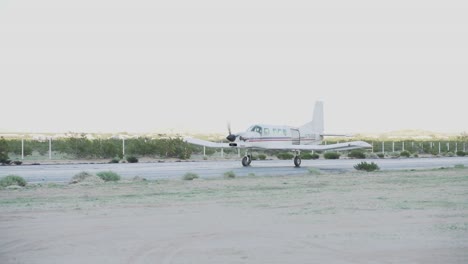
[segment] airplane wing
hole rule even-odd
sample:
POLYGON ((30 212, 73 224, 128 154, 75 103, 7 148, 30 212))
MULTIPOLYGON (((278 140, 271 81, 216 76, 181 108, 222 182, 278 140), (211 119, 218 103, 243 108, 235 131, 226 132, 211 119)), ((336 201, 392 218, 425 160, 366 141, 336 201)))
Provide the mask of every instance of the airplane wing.
POLYGON ((317 151, 336 150, 340 150, 340 151, 356 149, 368 148, 372 148, 372 145, 368 144, 367 142, 361 141, 353 141, 351 142, 339 143, 335 144, 325 145, 299 145, 297 146, 297 150, 312 150, 317 151))
POLYGON ((193 138, 185 138, 184 140, 185 142, 197 145, 209 147, 216 148, 230 148, 229 143, 217 143, 199 139, 193 138))
MULTIPOLYGON (((353 141, 351 142, 341 143, 326 145, 288 145, 271 143, 263 147, 255 147, 248 143, 239 143, 237 148, 256 148, 260 149, 283 150, 299 150, 320 151, 333 150, 342 151, 347 150, 368 148, 372 148, 372 146, 366 142, 362 141, 353 141)), ((214 148, 234 148, 231 146, 229 146, 229 143, 217 143, 199 139, 191 138, 185 138, 184 141, 192 144, 214 148)))
POLYGON ((372 148, 372 145, 368 144, 367 142, 361 141, 353 141, 351 142, 341 143, 326 145, 292 145, 286 146, 276 145, 278 146, 273 145, 269 146, 268 149, 283 150, 303 150, 318 151, 335 150, 340 151, 358 149, 368 148, 372 148))

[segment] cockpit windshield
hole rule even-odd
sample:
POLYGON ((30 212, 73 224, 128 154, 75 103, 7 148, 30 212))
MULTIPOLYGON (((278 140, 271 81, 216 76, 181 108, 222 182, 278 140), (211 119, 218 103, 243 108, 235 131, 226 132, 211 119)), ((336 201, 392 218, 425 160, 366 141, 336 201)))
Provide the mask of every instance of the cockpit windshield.
POLYGON ((260 133, 258 134, 262 135, 262 131, 263 131, 262 127, 261 127, 257 125, 255 126, 253 126, 250 131, 260 133))

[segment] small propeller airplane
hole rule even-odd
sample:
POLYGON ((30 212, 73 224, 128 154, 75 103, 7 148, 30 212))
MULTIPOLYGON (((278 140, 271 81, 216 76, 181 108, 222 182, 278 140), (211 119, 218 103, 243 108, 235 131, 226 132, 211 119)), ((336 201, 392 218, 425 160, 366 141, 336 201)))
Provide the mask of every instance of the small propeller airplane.
POLYGON ((242 166, 249 166, 252 160, 250 151, 254 149, 283 150, 294 151, 294 165, 299 168, 301 164, 300 151, 318 151, 335 150, 339 151, 368 148, 373 146, 363 141, 356 141, 326 145, 320 145, 325 136, 344 136, 346 135, 328 134, 324 134, 324 125, 323 102, 317 101, 315 105, 312 121, 298 128, 289 126, 257 124, 251 126, 246 131, 235 134, 231 133, 230 125, 228 123, 228 128, 229 134, 226 138, 230 143, 218 143, 192 138, 184 138, 185 142, 197 145, 215 148, 235 148, 246 149, 245 155, 242 159, 242 166))

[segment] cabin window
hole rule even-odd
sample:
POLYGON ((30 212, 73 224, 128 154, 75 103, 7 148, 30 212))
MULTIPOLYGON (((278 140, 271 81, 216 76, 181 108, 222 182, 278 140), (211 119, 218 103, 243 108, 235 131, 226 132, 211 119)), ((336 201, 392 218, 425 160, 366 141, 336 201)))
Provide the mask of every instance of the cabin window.
POLYGON ((269 133, 269 128, 265 128, 264 131, 264 135, 267 136, 268 136, 270 132, 269 133))
POLYGON ((272 129, 273 135, 277 135, 277 129, 275 128, 272 129))
POLYGON ((283 129, 283 135, 286 136, 287 136, 287 132, 286 129, 283 129))

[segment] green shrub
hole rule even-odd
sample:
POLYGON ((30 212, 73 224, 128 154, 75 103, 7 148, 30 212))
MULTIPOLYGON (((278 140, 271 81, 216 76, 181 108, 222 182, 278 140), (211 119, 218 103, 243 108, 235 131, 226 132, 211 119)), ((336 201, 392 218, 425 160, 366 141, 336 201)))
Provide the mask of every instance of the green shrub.
POLYGON ((199 176, 197 174, 189 172, 188 172, 184 174, 183 179, 184 180, 193 180, 199 178, 199 176))
POLYGON ((407 157, 408 159, 411 155, 411 153, 410 152, 405 150, 405 151, 400 152, 400 156, 403 157, 407 157))
POLYGON ((76 183, 79 182, 80 182, 86 179, 87 178, 94 176, 94 175, 91 174, 85 171, 84 171, 82 172, 81 172, 73 176, 71 181, 76 183))
POLYGON ((466 155, 466 153, 462 151, 458 151, 457 150, 456 155, 462 157, 466 155))
POLYGON ((459 169, 461 169, 465 168, 464 164, 457 164, 453 166, 455 167, 453 168, 459 169))
POLYGON ((129 156, 126 158, 127 162, 132 163, 137 163, 139 161, 137 157, 133 156, 129 156))
POLYGON ((224 173, 224 178, 231 179, 236 177, 235 173, 233 171, 229 171, 224 173))
POLYGON ((265 160, 267 156, 264 154, 259 154, 258 157, 260 160, 265 160))
POLYGON ((119 161, 119 158, 114 158, 110 161, 108 162, 111 163, 119 163, 120 159, 119 161))
POLYGON ((258 156, 254 155, 251 155, 251 160, 258 160, 258 156))
POLYGON ((105 171, 101 172, 98 172, 96 175, 103 180, 107 182, 110 181, 119 181, 121 177, 120 176, 120 175, 114 172, 110 171, 105 171))
POLYGON ((321 171, 319 169, 315 168, 308 168, 308 170, 309 174, 316 175, 320 175, 321 173, 321 171))
POLYGON ((456 155, 452 152, 448 152, 447 151, 446 156, 450 157, 454 157, 456 155))
POLYGON ((134 176, 136 177, 132 178, 132 181, 135 182, 146 182, 147 180, 146 178, 139 176, 134 176))
POLYGON ((10 165, 12 161, 8 159, 0 159, 0 164, 10 165))
POLYGON ((182 160, 186 160, 190 158, 191 156, 192 155, 187 152, 182 151, 183 152, 181 152, 178 154, 178 158, 182 160))
POLYGON ((277 158, 281 160, 289 160, 294 158, 294 155, 290 153, 285 152, 277 154, 277 158))
POLYGON ((385 157, 384 153, 379 153, 376 155, 380 158, 384 158, 385 157))
POLYGON ((1 137, 0 140, 0 164, 10 164, 11 160, 10 162, 8 154, 9 150, 9 146, 7 142, 4 138, 5 137, 1 137))
POLYGON ((311 154, 313 153, 303 153, 305 154, 301 154, 301 158, 305 160, 309 160, 313 159, 314 160, 319 158, 319 155, 315 153, 311 154))
POLYGON ((365 159, 366 157, 365 153, 359 150, 352 150, 348 155, 349 158, 361 159, 365 159))
POLYGON ((373 162, 369 163, 365 162, 362 162, 355 165, 354 166, 355 169, 358 170, 363 170, 368 172, 378 170, 380 169, 378 165, 377 164, 373 162))
POLYGON ((19 176, 15 175, 10 175, 6 176, 0 180, 0 186, 5 187, 6 187, 14 185, 23 186, 23 187, 26 186, 26 182, 25 179, 19 176))
POLYGON ((324 158, 327 159, 339 159, 340 157, 340 153, 336 152, 325 152, 324 154, 324 158))
POLYGON ((22 161, 16 160, 18 161, 14 161, 12 162, 16 165, 22 165, 22 161))

